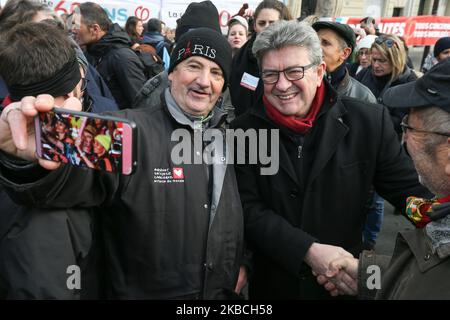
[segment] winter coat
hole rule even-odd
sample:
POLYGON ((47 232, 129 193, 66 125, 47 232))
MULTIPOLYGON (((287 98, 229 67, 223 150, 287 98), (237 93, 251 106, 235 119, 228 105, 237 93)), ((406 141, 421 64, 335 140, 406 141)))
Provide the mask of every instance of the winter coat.
MULTIPOLYGON (((395 247, 392 258, 390 260, 385 256, 381 256, 368 252, 363 252, 360 257, 358 272, 358 290, 360 298, 366 299, 373 298, 387 300, 435 300, 450 299, 450 285, 447 280, 450 276, 450 255, 441 258, 435 253, 433 254, 431 249, 424 229, 416 229, 409 231, 403 231, 398 234, 395 247), (371 291, 366 284, 373 271, 368 273, 368 267, 372 265, 376 265, 380 267, 381 275, 381 286, 380 291, 373 287, 371 291)), ((450 206, 446 210, 450 215, 450 206)))
POLYGON ((245 43, 234 57, 232 63, 232 70, 230 74, 230 90, 231 100, 234 107, 236 116, 238 116, 244 113, 254 105, 263 94, 263 84, 260 78, 260 72, 256 58, 252 53, 252 49, 256 36, 256 34, 245 43), (256 89, 254 90, 247 87, 241 81, 244 74, 245 73, 249 74, 259 79, 256 89))
MULTIPOLYGON (((171 159, 171 151, 178 141, 171 141, 171 136, 175 129, 187 129, 192 135, 193 131, 182 112, 173 113, 167 105, 165 96, 146 109, 127 110, 114 115, 136 121, 138 138, 136 146, 138 153, 136 172, 130 176, 122 176, 84 168, 65 166, 26 186, 13 183, 8 177, 4 163, 0 162, 0 181, 16 201, 38 207, 69 208, 75 207, 96 208, 101 212, 102 233, 106 258, 107 297, 118 299, 167 299, 171 298, 210 299, 235 298, 234 289, 237 282, 243 251, 243 215, 233 166, 220 163, 212 165, 212 173, 206 164, 174 164, 171 159), (175 178, 174 171, 181 172, 181 177, 175 178), (213 176, 213 186, 208 185, 213 176)), ((224 115, 216 108, 215 116, 210 120, 213 127, 223 131, 224 115)))
POLYGON ((164 59, 163 54, 163 49, 166 48, 168 54, 170 54, 170 43, 167 43, 166 40, 162 34, 157 32, 146 32, 143 34, 143 38, 141 41, 142 44, 148 44, 154 47, 156 51, 156 52, 161 59, 164 59))
POLYGON ((377 101, 375 97, 369 89, 358 81, 350 76, 349 71, 346 71, 346 74, 343 80, 341 81, 336 89, 339 95, 355 98, 364 101, 372 103, 376 103, 377 101))
POLYGON ((87 46, 87 51, 92 61, 90 61, 104 79, 116 101, 120 109, 128 108, 132 107, 132 103, 137 93, 141 88, 146 80, 144 73, 144 67, 138 56, 131 48, 131 41, 127 33, 121 30, 118 25, 114 25, 112 29, 97 42, 87 46))
MULTIPOLYGON (((235 165, 238 183, 244 211, 246 240, 254 251, 254 276, 250 281, 249 298, 292 299, 307 299, 328 298, 329 294, 318 285, 309 268, 303 261, 312 243, 316 241, 342 247, 356 255, 362 249, 362 230, 366 220, 365 206, 372 184, 381 196, 397 207, 404 207, 407 195, 422 194, 430 195, 426 189, 419 184, 417 174, 411 161, 404 151, 397 139, 386 109, 379 105, 370 104, 348 97, 340 97, 336 102, 336 94, 328 85, 325 101, 311 131, 304 136, 304 143, 299 147, 291 137, 293 133, 269 120, 262 103, 234 121, 233 128, 280 129, 279 158, 279 171, 274 175, 260 175, 260 168, 266 166, 259 163, 252 165, 235 165)), ((272 150, 269 140, 267 149, 272 150)))
MULTIPOLYGON (((372 67, 369 67, 364 69, 357 74, 355 78, 359 81, 364 85, 370 89, 377 99, 378 103, 383 104, 382 97, 387 89, 393 87, 413 81, 417 80, 417 77, 413 70, 406 66, 404 71, 398 78, 393 81, 388 81, 386 85, 381 89, 377 86, 377 77, 373 76, 372 67)), ((396 108, 388 108, 390 113, 394 128, 398 135, 402 132, 400 125, 401 121, 406 114, 406 111, 396 108)))
MULTIPOLYGON (((60 208, 56 209, 40 208, 36 206, 15 204, 13 199, 20 203, 20 199, 11 198, 0 185, 0 299, 54 299, 63 300, 96 299, 102 298, 102 261, 99 252, 99 242, 96 218, 91 210, 82 208, 60 208), (68 287, 67 282, 75 285, 76 281, 67 281, 76 272, 81 275, 79 284, 83 290, 79 290, 75 287, 68 287), (72 266, 80 267, 77 272, 72 266)), ((27 165, 32 169, 27 169, 23 161, 8 161, 8 169, 24 172, 19 181, 30 181, 40 176, 31 174, 36 171, 36 165, 27 165)), ((11 187, 18 190, 21 184, 10 181, 11 187)))

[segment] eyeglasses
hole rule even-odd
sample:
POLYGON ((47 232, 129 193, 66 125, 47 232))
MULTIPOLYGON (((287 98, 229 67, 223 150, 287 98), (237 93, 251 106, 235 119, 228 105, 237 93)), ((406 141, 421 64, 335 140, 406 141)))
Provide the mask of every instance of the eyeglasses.
POLYGON ((303 78, 305 74, 305 70, 306 70, 316 65, 313 63, 310 64, 305 66, 295 66, 287 68, 283 70, 277 71, 279 70, 267 70, 262 72, 262 79, 265 84, 274 84, 278 82, 280 73, 284 73, 286 79, 290 81, 294 81, 299 80, 303 78))
POLYGON ((408 115, 406 115, 403 119, 400 125, 404 134, 405 134, 407 130, 431 134, 442 135, 440 136, 450 137, 450 133, 439 132, 435 131, 429 131, 415 128, 411 127, 408 123, 408 115))
POLYGON ((383 36, 379 36, 375 39, 375 43, 376 43, 380 45, 384 43, 386 43, 385 44, 387 48, 391 48, 395 45, 396 45, 395 41, 391 39, 386 38, 383 36))

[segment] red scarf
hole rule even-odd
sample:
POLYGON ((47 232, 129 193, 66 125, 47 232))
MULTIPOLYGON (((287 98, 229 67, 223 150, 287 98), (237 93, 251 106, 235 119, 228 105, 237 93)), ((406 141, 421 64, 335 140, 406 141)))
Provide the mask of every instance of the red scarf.
POLYGON ((406 213, 408 217, 418 228, 422 228, 432 220, 428 214, 433 212, 433 208, 432 206, 436 204, 440 204, 450 202, 450 195, 442 198, 438 199, 427 200, 425 199, 413 197, 408 197, 407 200, 406 213))
POLYGON ((268 117, 276 123, 284 127, 288 128, 294 132, 304 134, 308 132, 312 127, 317 115, 320 110, 324 100, 325 96, 325 86, 322 81, 321 85, 318 88, 310 109, 308 113, 305 117, 301 118, 294 116, 287 116, 283 114, 279 111, 269 102, 265 96, 263 96, 263 103, 266 109, 268 117))
POLYGON ((12 100, 11 100, 9 95, 7 95, 4 99, 2 103, 3 106, 5 107, 12 103, 12 100))

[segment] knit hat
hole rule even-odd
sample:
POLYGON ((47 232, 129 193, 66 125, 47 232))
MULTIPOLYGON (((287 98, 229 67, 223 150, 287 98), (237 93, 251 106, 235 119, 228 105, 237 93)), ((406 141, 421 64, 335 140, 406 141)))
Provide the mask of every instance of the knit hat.
POLYGON ((434 57, 436 57, 443 51, 449 48, 450 48, 450 37, 442 37, 435 43, 434 50, 434 57))
POLYGON ((365 48, 370 49, 372 45, 377 37, 376 35, 367 35, 359 41, 356 47, 356 51, 358 51, 363 48, 365 48))
POLYGON ((221 28, 219 22, 219 16, 218 11, 214 4, 210 1, 204 1, 197 3, 196 2, 190 3, 185 12, 179 20, 175 32, 175 41, 178 42, 179 38, 185 33, 191 29, 203 27, 208 28, 215 30, 221 34, 221 28))
POLYGON ((95 138, 95 140, 103 146, 106 151, 109 151, 111 143, 111 137, 108 135, 97 135, 95 138))
POLYGON ((226 89, 231 68, 232 58, 231 48, 228 42, 224 36, 216 31, 208 28, 197 28, 182 35, 177 43, 176 47, 172 52, 170 59, 170 66, 168 72, 170 74, 178 64, 192 56, 199 56, 210 60, 218 64, 223 73, 225 82, 224 84, 223 91, 226 89))
POLYGON ((321 29, 330 29, 337 33, 347 44, 352 50, 355 48, 356 42, 356 36, 352 28, 348 25, 335 22, 323 21, 317 21, 319 22, 315 22, 312 26, 315 31, 319 31, 321 29))

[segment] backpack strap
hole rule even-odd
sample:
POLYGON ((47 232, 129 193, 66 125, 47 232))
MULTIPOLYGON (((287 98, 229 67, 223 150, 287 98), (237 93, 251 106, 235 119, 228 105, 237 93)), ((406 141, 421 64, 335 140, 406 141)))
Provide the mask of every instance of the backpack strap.
POLYGON ((164 44, 165 44, 164 40, 163 40, 159 42, 158 43, 155 48, 156 50, 156 51, 161 58, 162 56, 162 48, 164 48, 164 44))

